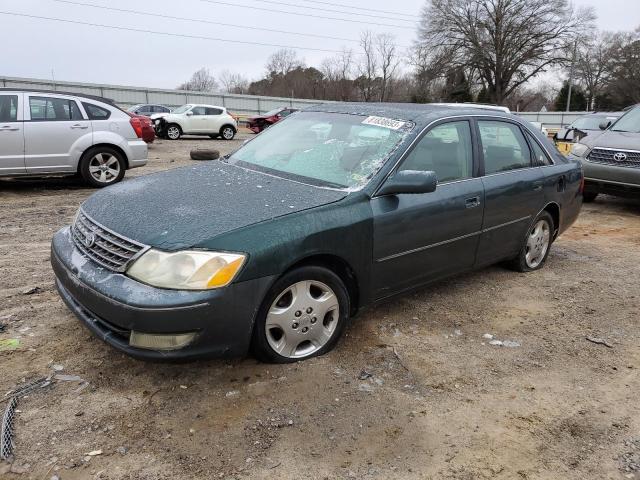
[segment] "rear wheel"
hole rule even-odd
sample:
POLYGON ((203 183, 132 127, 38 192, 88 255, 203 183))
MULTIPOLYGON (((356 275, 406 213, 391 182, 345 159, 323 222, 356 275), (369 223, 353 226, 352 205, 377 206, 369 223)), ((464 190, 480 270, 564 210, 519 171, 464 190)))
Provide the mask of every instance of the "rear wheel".
POLYGON ((175 124, 171 124, 167 126, 166 133, 168 139, 173 140, 177 140, 181 137, 182 133, 182 131, 179 125, 175 124))
POLYGON ((584 192, 583 195, 583 202, 586 203, 590 203, 594 201, 598 195, 598 193, 596 192, 584 192))
POLYGON ((221 128, 220 132, 220 136, 225 140, 231 140, 235 137, 236 131, 233 127, 229 125, 226 125, 221 128))
POLYGON ((542 268, 548 256, 553 239, 554 223, 551 215, 544 210, 536 219, 527 234, 523 242, 523 245, 517 257, 510 262, 510 267, 521 272, 527 272, 536 270, 542 268))
POLYGON ((288 272, 275 283, 266 296, 256 318, 252 342, 252 349, 255 356, 263 361, 274 363, 289 363, 321 355, 333 349, 344 330, 349 317, 350 303, 346 287, 340 278, 333 272, 323 267, 307 266, 288 272))
POLYGON ((111 147, 101 146, 87 150, 82 157, 79 170, 81 175, 86 182, 92 186, 100 188, 119 182, 125 176, 126 163, 121 153, 111 147))

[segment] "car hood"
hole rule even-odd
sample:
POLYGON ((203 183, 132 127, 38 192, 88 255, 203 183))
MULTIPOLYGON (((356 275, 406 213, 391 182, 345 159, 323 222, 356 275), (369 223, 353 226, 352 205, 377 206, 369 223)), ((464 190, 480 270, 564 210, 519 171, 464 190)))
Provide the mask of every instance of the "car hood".
POLYGON ((626 150, 636 150, 640 151, 640 133, 619 132, 608 130, 598 134, 590 134, 583 138, 582 142, 592 148, 595 147, 626 150))
POLYGON ((92 195, 82 206, 85 213, 103 226, 130 239, 165 250, 177 250, 201 245, 220 234, 261 222, 337 201, 345 197, 348 192, 315 187, 216 161, 211 163, 149 175, 108 187, 92 195))

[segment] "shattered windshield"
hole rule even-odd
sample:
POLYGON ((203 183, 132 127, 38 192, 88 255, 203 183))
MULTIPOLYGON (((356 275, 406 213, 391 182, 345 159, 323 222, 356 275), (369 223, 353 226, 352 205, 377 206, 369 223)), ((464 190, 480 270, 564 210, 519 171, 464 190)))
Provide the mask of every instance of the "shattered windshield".
POLYGON ((172 111, 172 113, 176 114, 180 114, 184 113, 189 110, 192 106, 193 105, 187 104, 179 107, 172 111))
POLYGON ((380 117, 316 112, 300 112, 272 126, 234 153, 227 161, 231 163, 307 183, 338 188, 358 189, 365 185, 379 169, 404 137, 413 127, 412 123, 380 117))

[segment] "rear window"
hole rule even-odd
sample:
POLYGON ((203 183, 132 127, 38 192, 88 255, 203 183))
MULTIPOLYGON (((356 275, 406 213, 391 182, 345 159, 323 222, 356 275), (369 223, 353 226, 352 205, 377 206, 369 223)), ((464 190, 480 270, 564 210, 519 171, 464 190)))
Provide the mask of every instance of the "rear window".
POLYGON ((77 103, 73 100, 49 97, 40 97, 30 96, 29 101, 30 115, 32 121, 59 121, 82 120, 83 118, 77 103))
POLYGON ((108 109, 103 108, 96 105, 83 102, 83 105, 88 116, 92 120, 105 120, 109 118, 111 113, 108 109))
POLYGON ((17 121, 18 96, 14 95, 0 95, 0 122, 13 122, 17 121))

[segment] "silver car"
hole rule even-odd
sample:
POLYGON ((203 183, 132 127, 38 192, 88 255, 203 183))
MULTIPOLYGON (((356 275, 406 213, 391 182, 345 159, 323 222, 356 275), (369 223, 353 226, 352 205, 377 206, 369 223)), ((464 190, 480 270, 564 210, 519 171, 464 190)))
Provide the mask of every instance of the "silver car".
POLYGON ((0 177, 45 176, 53 174, 79 174, 86 182, 95 187, 103 187, 120 181, 124 176, 125 170, 145 165, 147 161, 147 145, 142 138, 143 121, 123 111, 107 100, 99 97, 48 91, 0 89, 0 177))
POLYGON ((584 201, 593 201, 599 193, 640 198, 640 105, 626 113, 612 124, 608 121, 603 122, 601 126, 602 132, 596 133, 590 133, 573 145, 570 157, 579 158, 583 163, 585 180, 584 201))

